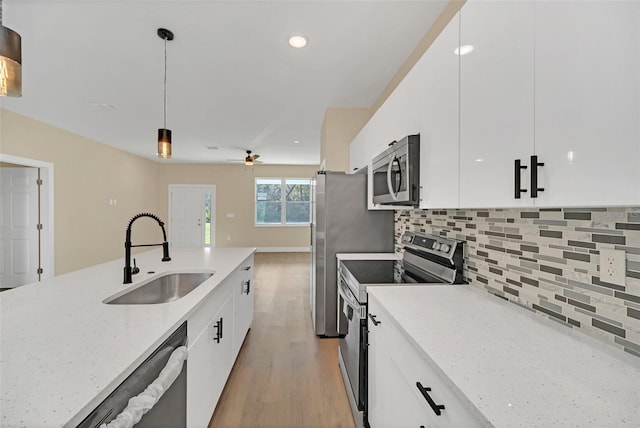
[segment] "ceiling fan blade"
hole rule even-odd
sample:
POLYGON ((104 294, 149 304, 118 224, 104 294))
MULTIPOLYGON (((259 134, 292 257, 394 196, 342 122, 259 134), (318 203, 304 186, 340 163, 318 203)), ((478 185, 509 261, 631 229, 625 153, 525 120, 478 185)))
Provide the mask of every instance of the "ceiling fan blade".
POLYGON ((253 160, 255 160, 261 156, 257 154, 256 154, 252 156, 253 160))

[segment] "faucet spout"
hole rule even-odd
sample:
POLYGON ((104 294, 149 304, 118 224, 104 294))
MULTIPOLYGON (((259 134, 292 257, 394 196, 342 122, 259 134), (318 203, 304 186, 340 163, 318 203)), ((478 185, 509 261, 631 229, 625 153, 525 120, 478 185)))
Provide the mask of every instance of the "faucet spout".
POLYGON ((149 213, 141 213, 134 216, 130 221, 126 229, 125 248, 125 256, 124 279, 123 283, 126 284, 132 283, 132 275, 135 273, 131 266, 131 248, 135 247, 152 246, 163 246, 163 254, 162 261, 164 262, 172 260, 169 255, 169 245, 166 236, 166 231, 164 227, 164 222, 156 215, 149 213), (163 236, 163 242, 158 244, 145 244, 133 245, 131 241, 132 230, 132 226, 135 221, 142 217, 149 217, 157 221, 162 230, 163 236))

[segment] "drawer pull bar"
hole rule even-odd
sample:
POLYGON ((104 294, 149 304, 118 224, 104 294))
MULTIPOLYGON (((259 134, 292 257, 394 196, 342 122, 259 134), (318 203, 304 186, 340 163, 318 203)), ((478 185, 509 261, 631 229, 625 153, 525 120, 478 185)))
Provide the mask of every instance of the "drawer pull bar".
POLYGON ((538 193, 543 191, 546 189, 538 187, 538 168, 546 165, 542 162, 538 162, 538 155, 532 155, 530 159, 531 159, 531 198, 538 198, 538 193))
POLYGON ((382 323, 381 322, 376 319, 376 315, 370 314, 368 315, 371 320, 374 324, 376 326, 382 323))
POLYGON ((223 318, 220 318, 220 320, 216 321, 214 327, 216 331, 216 333, 213 339, 216 343, 220 343, 220 341, 223 337, 223 318))
POLYGON ((425 398, 436 415, 440 416, 442 412, 440 411, 445 409, 445 405, 439 405, 435 403, 428 393, 431 389, 430 387, 424 388, 420 382, 417 382, 416 385, 419 390, 423 396, 425 398))
POLYGON ((521 199, 521 193, 528 191, 526 189, 522 189, 521 184, 521 169, 527 169, 527 165, 522 165, 520 159, 515 159, 515 169, 514 173, 515 183, 515 193, 514 197, 517 199, 521 199))

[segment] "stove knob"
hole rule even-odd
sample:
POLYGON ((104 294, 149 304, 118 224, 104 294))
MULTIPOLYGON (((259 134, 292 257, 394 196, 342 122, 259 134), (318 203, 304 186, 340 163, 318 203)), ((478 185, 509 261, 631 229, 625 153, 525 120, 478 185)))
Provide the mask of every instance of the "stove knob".
POLYGON ((446 243, 442 243, 440 246, 440 251, 443 252, 448 253, 451 247, 447 244, 446 243))
POLYGON ((440 249, 441 245, 439 242, 435 241, 432 246, 432 248, 433 250, 438 251, 440 249))

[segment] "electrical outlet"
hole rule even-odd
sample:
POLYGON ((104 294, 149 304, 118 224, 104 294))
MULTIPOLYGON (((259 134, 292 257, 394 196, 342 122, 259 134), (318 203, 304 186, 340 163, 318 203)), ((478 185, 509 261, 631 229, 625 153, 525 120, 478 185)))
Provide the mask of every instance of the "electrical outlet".
POLYGON ((625 252, 622 250, 602 249, 600 252, 600 277, 601 281, 624 286, 625 285, 626 269, 626 261, 625 252))

